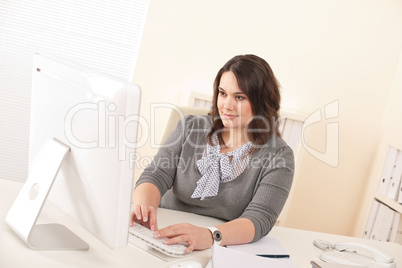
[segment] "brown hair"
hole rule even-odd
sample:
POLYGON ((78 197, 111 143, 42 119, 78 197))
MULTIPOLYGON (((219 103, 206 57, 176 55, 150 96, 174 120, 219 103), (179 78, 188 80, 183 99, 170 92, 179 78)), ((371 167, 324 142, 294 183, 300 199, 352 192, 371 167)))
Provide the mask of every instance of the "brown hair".
POLYGON ((230 71, 235 75, 238 85, 243 92, 249 99, 254 117, 251 122, 247 125, 247 130, 252 130, 247 133, 248 138, 253 144, 254 148, 260 147, 267 143, 271 135, 276 135, 280 136, 278 120, 279 116, 280 102, 280 97, 279 84, 272 70, 267 62, 263 59, 254 55, 249 54, 247 55, 238 55, 229 60, 219 71, 214 82, 214 86, 213 104, 209 113, 213 119, 213 125, 207 137, 208 144, 212 144, 212 134, 216 132, 221 143, 223 143, 220 130, 224 127, 218 111, 217 104, 220 80, 223 73, 230 71))

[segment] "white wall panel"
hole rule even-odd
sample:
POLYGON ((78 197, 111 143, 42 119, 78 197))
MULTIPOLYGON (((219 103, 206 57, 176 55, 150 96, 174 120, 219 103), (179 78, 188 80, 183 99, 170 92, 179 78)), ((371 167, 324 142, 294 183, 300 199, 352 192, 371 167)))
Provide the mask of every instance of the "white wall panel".
POLYGON ((67 1, 25 0, 7 1, 1 0, 0 5, 0 123, 1 127, 0 138, 0 178, 25 181, 27 174, 28 157, 31 75, 32 57, 34 53, 41 53, 46 55, 63 57, 92 68, 121 78, 131 82, 138 53, 149 2, 148 0, 110 0, 94 1, 85 0, 67 1))

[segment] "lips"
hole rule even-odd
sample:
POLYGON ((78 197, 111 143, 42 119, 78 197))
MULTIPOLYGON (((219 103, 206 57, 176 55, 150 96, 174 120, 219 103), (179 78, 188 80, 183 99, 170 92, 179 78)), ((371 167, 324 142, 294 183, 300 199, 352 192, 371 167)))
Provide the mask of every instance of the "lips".
POLYGON ((238 115, 234 115, 230 114, 222 113, 222 118, 226 120, 232 120, 238 117, 238 115))

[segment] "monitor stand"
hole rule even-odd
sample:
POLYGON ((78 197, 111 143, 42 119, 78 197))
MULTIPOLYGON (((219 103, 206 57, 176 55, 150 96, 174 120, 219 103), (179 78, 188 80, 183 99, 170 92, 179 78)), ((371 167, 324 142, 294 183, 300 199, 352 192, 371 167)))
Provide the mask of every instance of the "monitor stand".
POLYGON ((61 165, 65 157, 70 150, 70 147, 55 139, 46 142, 38 156, 34 161, 27 180, 23 186, 6 217, 6 223, 31 249, 38 250, 89 250, 89 245, 64 226, 59 224, 36 224, 39 215, 59 171, 61 165))

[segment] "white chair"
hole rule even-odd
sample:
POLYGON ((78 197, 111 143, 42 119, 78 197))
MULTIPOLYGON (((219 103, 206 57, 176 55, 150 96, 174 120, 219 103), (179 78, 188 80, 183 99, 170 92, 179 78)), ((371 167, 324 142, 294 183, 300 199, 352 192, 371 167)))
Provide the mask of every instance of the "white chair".
POLYGON ((173 130, 176 126, 179 121, 181 116, 192 115, 206 115, 211 110, 208 108, 188 107, 179 107, 180 112, 181 110, 181 115, 178 111, 174 110, 171 112, 161 141, 161 144, 163 144, 165 140, 166 140, 168 136, 173 130))

